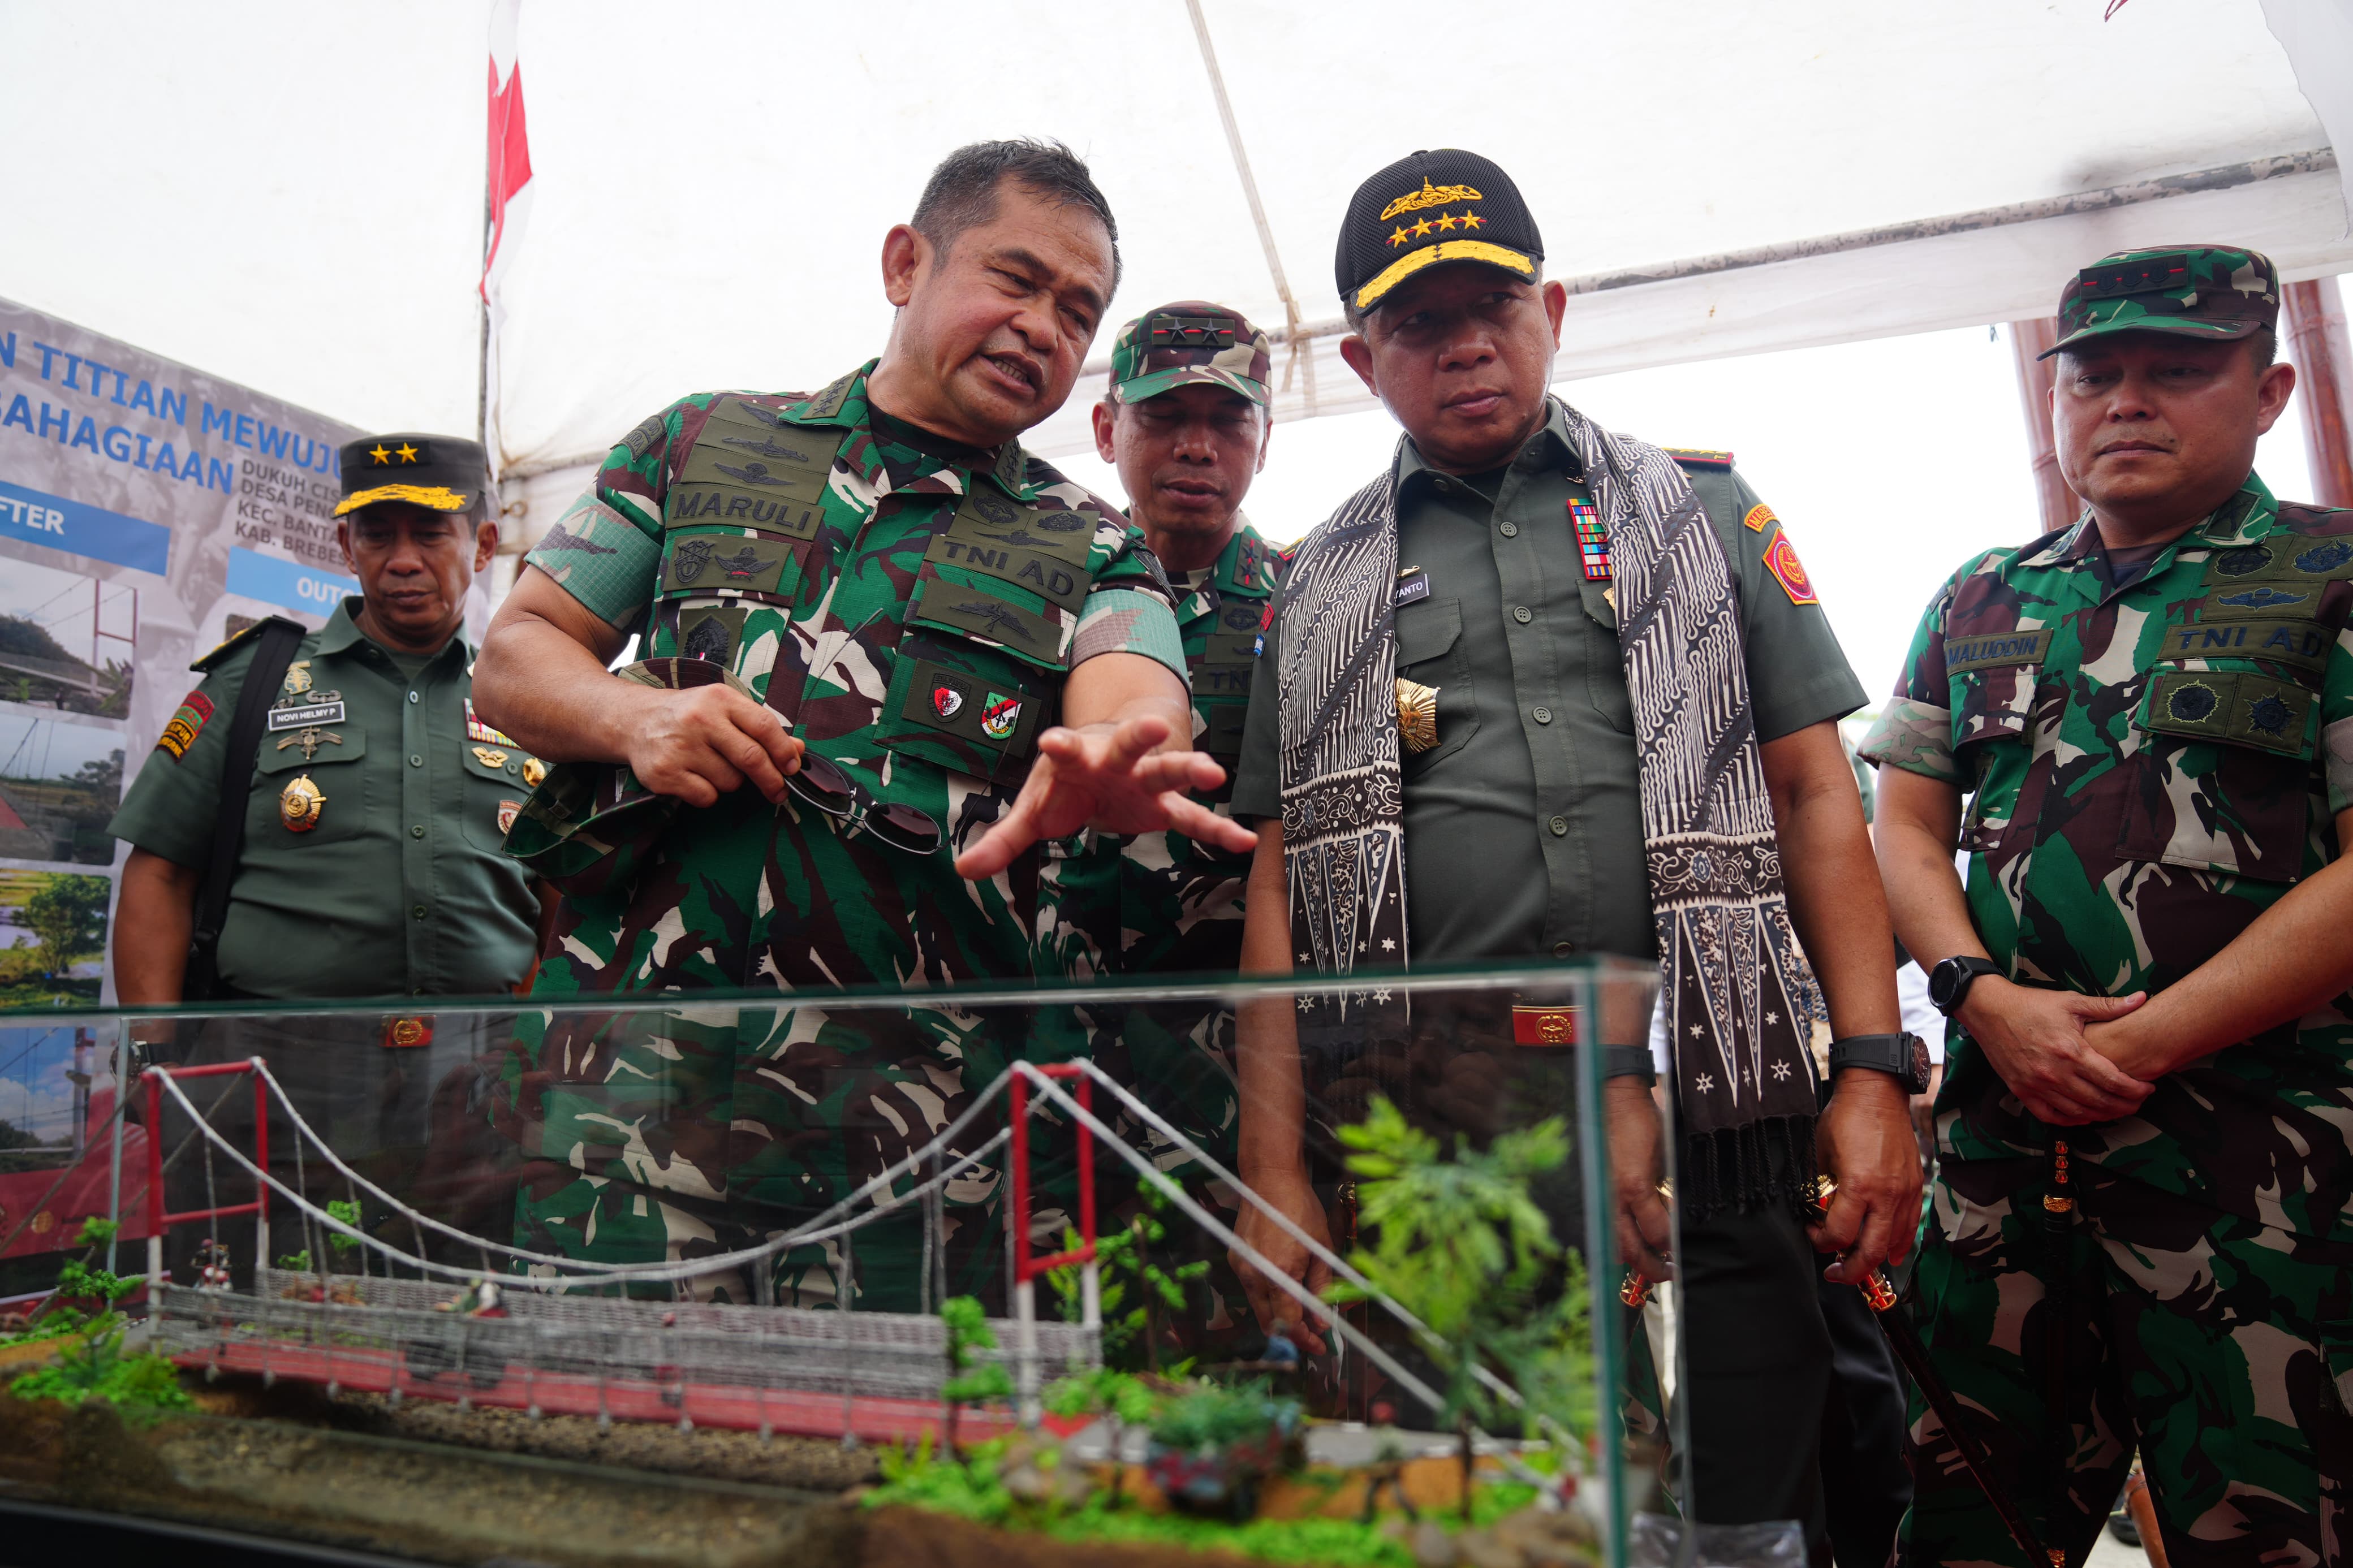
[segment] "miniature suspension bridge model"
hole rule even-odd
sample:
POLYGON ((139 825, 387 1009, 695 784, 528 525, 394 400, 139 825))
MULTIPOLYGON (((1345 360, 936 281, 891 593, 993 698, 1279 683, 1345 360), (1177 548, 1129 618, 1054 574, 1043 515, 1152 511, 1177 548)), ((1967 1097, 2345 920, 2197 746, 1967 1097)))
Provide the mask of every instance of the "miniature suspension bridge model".
MULTIPOLYGON (((191 1120, 208 1163, 216 1152, 253 1178, 253 1201, 160 1215, 147 1246, 153 1346, 185 1367, 295 1379, 343 1390, 559 1414, 884 1441, 912 1440, 940 1426, 948 1345, 937 1315, 854 1310, 857 1233, 882 1216, 920 1205, 924 1239, 923 1303, 933 1308, 945 1293, 944 1189, 1000 1148, 1008 1151, 1008 1256, 1013 1317, 992 1325, 1018 1395, 1014 1413, 970 1411, 964 1427, 975 1436, 1039 1420, 1041 1377, 1100 1363, 1102 1335, 1093 1160, 1097 1140, 1159 1189, 1176 1211, 1274 1279, 1349 1352, 1366 1356, 1432 1413, 1440 1397, 1389 1352, 1265 1259, 1094 1114, 1098 1089, 1352 1283, 1369 1289, 1365 1279, 1092 1062, 1012 1065, 934 1139, 807 1224, 737 1251, 676 1263, 612 1264, 554 1257, 460 1231, 413 1207, 351 1167, 300 1115, 262 1057, 240 1061, 146 1070, 148 1127, 159 1130, 166 1097, 191 1120), (1030 1118, 1049 1112, 1075 1130, 1079 1198, 1076 1246, 1048 1256, 1031 1245, 1030 1118), (167 1230, 250 1215, 258 1241, 252 1293, 235 1290, 226 1267, 199 1268, 196 1284, 171 1282, 163 1265, 167 1230), (839 1310, 774 1306, 769 1262, 790 1248, 831 1243, 839 1310), (187 1097, 184 1079, 249 1074, 254 1092, 253 1152, 239 1151, 187 1097), (325 1258, 327 1240, 357 1255, 359 1273, 299 1272, 266 1266, 273 1202, 298 1213, 313 1258, 325 1258), (370 1196, 410 1226, 413 1250, 361 1229, 312 1194, 311 1162, 321 1184, 370 1196), (681 1298, 691 1281, 739 1269, 751 1273, 756 1305, 634 1299, 613 1292, 631 1285, 666 1287, 681 1298), (1075 1267, 1080 1272, 1080 1322, 1040 1321, 1034 1282, 1043 1271, 1075 1267), (295 1131, 294 1184, 270 1173, 267 1131, 272 1101, 295 1131), (953 1146, 1002 1095, 1006 1125, 968 1152, 953 1146), (477 1254, 480 1267, 462 1268, 427 1256, 427 1231, 477 1254)), ((148 1140, 150 1192, 163 1194, 164 1140, 148 1140)), ((1429 1331, 1395 1302, 1374 1293, 1374 1303, 1411 1333, 1429 1331)), ((1482 1380, 1514 1404, 1517 1396, 1491 1373, 1482 1380)))

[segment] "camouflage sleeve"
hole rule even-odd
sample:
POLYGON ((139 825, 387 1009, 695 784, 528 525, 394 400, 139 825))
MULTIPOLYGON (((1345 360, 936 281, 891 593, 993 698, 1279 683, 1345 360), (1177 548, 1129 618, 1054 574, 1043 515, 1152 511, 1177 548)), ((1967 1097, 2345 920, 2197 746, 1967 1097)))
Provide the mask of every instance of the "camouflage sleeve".
POLYGON ((1943 652, 1945 625, 1956 587, 1972 568, 1965 567, 1941 585, 1916 629, 1896 689, 1858 749, 1857 756, 1878 766, 1891 765, 1957 786, 1963 784, 1952 741, 1949 688, 1943 652))
POLYGON ((1105 586, 1099 584, 1085 601, 1074 637, 1071 657, 1071 668, 1100 654, 1118 652, 1140 654, 1162 663, 1182 680, 1188 679, 1180 632, 1174 614, 1165 597, 1130 586, 1105 586))
POLYGON ((2332 815, 2353 807, 2353 626, 2341 632, 2329 655, 2324 676, 2321 719, 2322 756, 2327 789, 2328 807, 2332 815))
POLYGON ((1098 515, 1092 590, 1082 606, 1071 649, 1071 668, 1105 652, 1138 653, 1164 664, 1182 680, 1188 680, 1181 634, 1175 615, 1176 597, 1158 559, 1124 513, 1101 498, 1072 485, 1083 499, 1078 504, 1098 515))
POLYGON ((581 604, 607 623, 625 629, 635 624, 658 586, 669 452, 687 413, 708 406, 710 396, 685 398, 641 422, 609 451, 591 488, 572 504, 524 558, 565 587, 581 604))

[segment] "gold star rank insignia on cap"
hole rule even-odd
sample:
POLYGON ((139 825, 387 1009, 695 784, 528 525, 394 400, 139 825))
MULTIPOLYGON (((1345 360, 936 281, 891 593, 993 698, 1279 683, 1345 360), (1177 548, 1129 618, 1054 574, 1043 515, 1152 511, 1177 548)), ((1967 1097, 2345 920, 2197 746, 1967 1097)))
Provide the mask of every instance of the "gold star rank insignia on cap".
POLYGON ((1451 229, 1458 226, 1459 220, 1451 214, 1442 212, 1438 219, 1436 226, 1440 230, 1447 230, 1451 229))
POLYGON ((396 450, 405 465, 414 463, 417 458, 417 448, 405 441, 403 446, 396 450))
POLYGON ((367 453, 378 466, 389 465, 391 453, 380 443, 367 453))
POLYGON ((1482 226, 1485 220, 1474 213, 1466 212, 1459 220, 1466 229, 1474 229, 1482 226))
POLYGON ((1418 237, 1427 236, 1433 230, 1433 224, 1426 217, 1418 221, 1412 231, 1418 237))
POLYGON ((1401 226, 1391 234, 1388 241, 1393 247, 1405 245, 1412 237, 1408 229, 1401 226))

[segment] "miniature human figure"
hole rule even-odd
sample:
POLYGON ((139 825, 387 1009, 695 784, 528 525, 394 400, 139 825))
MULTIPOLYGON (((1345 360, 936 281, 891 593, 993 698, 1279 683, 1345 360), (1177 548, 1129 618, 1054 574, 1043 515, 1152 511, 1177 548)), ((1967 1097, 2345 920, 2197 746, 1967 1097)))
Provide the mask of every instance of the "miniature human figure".
POLYGON ((214 1291, 227 1291, 231 1284, 229 1250, 216 1238, 206 1237, 195 1258, 198 1273, 197 1285, 200 1289, 214 1291))
POLYGON ((438 1310, 475 1318, 502 1318, 509 1315, 503 1306, 500 1286, 494 1281, 477 1277, 459 1295, 437 1306, 438 1310))

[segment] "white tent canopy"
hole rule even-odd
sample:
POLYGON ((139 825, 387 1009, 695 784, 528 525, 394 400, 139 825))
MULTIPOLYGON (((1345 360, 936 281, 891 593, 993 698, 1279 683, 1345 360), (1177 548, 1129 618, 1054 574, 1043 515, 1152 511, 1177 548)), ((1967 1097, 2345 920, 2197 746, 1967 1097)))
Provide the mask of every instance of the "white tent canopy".
MULTIPOLYGON (((1346 195, 1366 173, 1419 146, 1466 145, 1506 163, 1543 226, 1553 276, 1625 284, 1610 275, 2031 203, 2006 222, 1577 294, 1564 336, 1563 378, 2047 313, 2065 271, 2115 247, 2223 236, 2269 250, 2294 279, 2353 266, 2337 160, 2258 0, 2134 0, 2103 21, 2108 0, 1606 5, 1366 0, 1352 7, 1199 0, 1301 321, 1337 315, 1329 262, 1346 195), (2204 171, 2199 192, 2041 217, 2065 198, 2204 171)), ((642 416, 692 388, 813 388, 879 349, 889 323, 876 264, 881 232, 907 214, 933 162, 959 142, 1013 133, 1061 137, 1088 157, 1121 222, 1126 275, 1113 317, 1174 296, 1219 298, 1272 327, 1287 320, 1220 121, 1186 0, 1041 7, 912 0, 841 6, 725 0, 681 6, 527 0, 519 34, 535 195, 508 275, 501 418, 507 470, 557 489, 642 416)), ((486 24, 481 0, 389 6, 91 5, 0 7, 0 58, 57 67, 16 71, 1 100, 15 219, 3 293, 368 427, 473 427, 486 24), (102 81, 64 65, 103 59, 102 81)), ((1363 406, 1326 334, 1289 368, 1288 416, 1363 406)), ((1032 443, 1049 453, 1082 445, 1082 390, 1032 443)), ((2327 42, 2344 0, 2269 0, 2327 42)))

